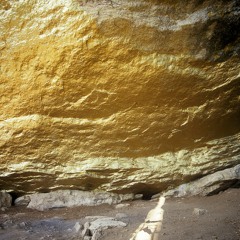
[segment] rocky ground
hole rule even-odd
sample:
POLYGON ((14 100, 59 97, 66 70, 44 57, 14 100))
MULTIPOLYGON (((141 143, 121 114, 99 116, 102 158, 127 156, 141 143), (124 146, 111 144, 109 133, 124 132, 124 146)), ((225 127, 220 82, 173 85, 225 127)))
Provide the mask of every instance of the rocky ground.
MULTIPOLYGON (((97 218, 98 224, 102 226, 101 237, 95 237, 104 240, 129 240, 140 224, 144 222, 148 212, 156 207, 158 199, 148 201, 139 200, 117 205, 104 205, 93 207, 58 208, 45 211, 38 211, 21 207, 2 208, 0 214, 0 240, 41 239, 54 239, 59 240, 68 239, 93 239, 92 234, 84 229, 89 222, 93 223, 97 218), (114 228, 103 227, 106 222, 111 225, 119 225, 114 228), (81 236, 85 230, 85 238, 81 236), (109 218, 102 218, 99 216, 105 216, 109 218), (96 218, 89 216, 97 216, 96 218)), ((240 189, 230 189, 217 195, 206 197, 176 198, 166 200, 163 206, 163 221, 159 233, 154 235, 154 239, 169 240, 175 239, 180 240, 191 240, 195 239, 214 240, 240 240, 240 189)), ((146 228, 144 237, 137 238, 143 240, 153 239, 153 237, 146 228)))

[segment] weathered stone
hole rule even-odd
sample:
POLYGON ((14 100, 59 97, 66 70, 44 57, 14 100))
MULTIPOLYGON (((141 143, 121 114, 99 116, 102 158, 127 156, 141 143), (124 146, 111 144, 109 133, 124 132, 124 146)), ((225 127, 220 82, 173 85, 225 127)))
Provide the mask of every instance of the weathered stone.
POLYGON ((97 240, 101 239, 102 233, 101 231, 96 231, 93 235, 91 240, 97 240))
POLYGON ((90 226, 90 222, 85 222, 84 227, 84 229, 88 229, 90 226))
POLYGON ((203 215, 207 213, 207 210, 198 208, 194 208, 193 213, 195 215, 199 216, 203 215))
POLYGON ((128 203, 124 203, 126 204, 118 204, 114 207, 117 209, 124 208, 130 206, 130 204, 128 203))
POLYGON ((25 228, 26 227, 26 223, 24 222, 22 222, 17 225, 21 228, 25 228))
POLYGON ((17 197, 19 198, 15 199, 14 204, 16 206, 26 206, 30 203, 31 199, 29 195, 24 195, 26 196, 17 197))
POLYGON ((93 232, 100 230, 104 230, 109 228, 120 227, 126 227, 127 225, 127 224, 123 222, 110 217, 105 217, 107 218, 100 218, 94 221, 92 221, 90 226, 89 229, 93 232))
POLYGON ((179 197, 192 196, 199 195, 203 196, 215 194, 227 189, 232 186, 236 185, 240 180, 240 164, 236 166, 235 167, 216 172, 216 173, 211 174, 200 179, 189 183, 180 185, 180 186, 175 189, 167 191, 167 192, 163 194, 168 197, 179 197))
POLYGON ((12 205, 12 199, 11 195, 4 191, 0 191, 0 208, 9 207, 12 205))
POLYGON ((134 200, 139 200, 143 198, 143 194, 137 194, 134 196, 134 200))
POLYGON ((28 208, 36 209, 41 211, 53 208, 69 207, 78 206, 95 206, 103 204, 111 204, 109 205, 120 203, 122 199, 127 200, 132 200, 135 196, 131 194, 118 194, 103 192, 92 192, 73 190, 59 190, 54 192, 46 193, 38 193, 25 196, 24 195, 24 199, 30 199, 30 201, 24 201, 22 196, 20 200, 16 199, 17 204, 21 203, 22 206, 26 203, 28 208))
POLYGON ((90 224, 88 221, 87 223, 84 227, 84 229, 82 235, 83 237, 85 233, 86 234, 89 234, 88 230, 92 236, 92 240, 96 240, 100 238, 102 234, 102 231, 107 229, 110 228, 119 227, 123 227, 127 226, 126 220, 128 220, 127 217, 128 217, 126 214, 122 213, 118 213, 116 216, 116 218, 104 216, 86 216, 85 218, 91 221, 90 224), (123 220, 124 218, 125 222, 119 221, 119 219, 123 220))
POLYGON ((84 235, 83 240, 92 240, 92 237, 90 236, 85 236, 84 235))
POLYGON ((90 223, 88 222, 87 221, 84 225, 84 229, 83 229, 81 234, 83 238, 90 236, 91 234, 89 227, 90 227, 90 223))
POLYGON ((124 213, 117 213, 116 216, 117 219, 127 219, 128 217, 128 215, 124 213))
POLYGON ((79 231, 84 229, 83 225, 78 222, 77 221, 73 228, 76 233, 80 232, 79 231))
POLYGON ((182 1, 126 0, 112 1, 50 0, 46 1, 38 0, 13 1, 4 0, 0 7, 0 145, 0 188, 17 192, 29 193, 38 191, 43 192, 60 189, 103 190, 119 192, 157 192, 218 170, 238 164, 240 160, 239 134, 240 128, 239 39, 239 8, 238 1, 202 1, 190 0, 182 1))

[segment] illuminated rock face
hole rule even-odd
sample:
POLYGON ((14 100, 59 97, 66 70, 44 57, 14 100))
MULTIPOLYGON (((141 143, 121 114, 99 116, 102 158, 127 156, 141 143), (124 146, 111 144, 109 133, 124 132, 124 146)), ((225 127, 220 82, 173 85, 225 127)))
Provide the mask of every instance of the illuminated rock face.
POLYGON ((170 1, 130 0, 110 1, 51 0, 47 1, 36 0, 15 1, 3 0, 0 6, 0 107, 0 188, 20 192, 46 191, 56 189, 76 189, 91 190, 95 189, 119 192, 157 192, 226 167, 233 166, 240 162, 240 78, 239 43, 240 11, 238 1, 170 1))

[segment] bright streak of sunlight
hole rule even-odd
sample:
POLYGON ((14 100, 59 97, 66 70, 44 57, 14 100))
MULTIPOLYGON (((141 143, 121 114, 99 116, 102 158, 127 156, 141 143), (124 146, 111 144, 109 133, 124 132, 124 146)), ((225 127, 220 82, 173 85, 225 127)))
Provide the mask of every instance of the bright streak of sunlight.
POLYGON ((139 232, 138 232, 137 236, 134 238, 137 240, 151 240, 151 235, 148 233, 142 230, 139 232))
POLYGON ((159 201, 156 207, 149 212, 145 220, 145 222, 140 225, 133 235, 130 240, 158 240, 159 234, 160 233, 163 219, 164 211, 162 208, 165 202, 165 198, 164 197, 160 197, 159 201))

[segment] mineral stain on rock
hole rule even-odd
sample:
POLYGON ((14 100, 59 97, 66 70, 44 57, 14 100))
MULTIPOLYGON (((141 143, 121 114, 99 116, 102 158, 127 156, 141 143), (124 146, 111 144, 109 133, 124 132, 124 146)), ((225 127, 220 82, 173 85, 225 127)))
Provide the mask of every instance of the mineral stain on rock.
POLYGON ((3 0, 0 5, 0 143, 0 189, 22 193, 41 192, 60 189, 103 190, 124 193, 130 192, 139 193, 148 190, 152 194, 225 168, 239 164, 240 101, 239 48, 239 25, 240 7, 238 1, 160 1, 79 1, 75 0, 59 1, 13 1, 3 0))

